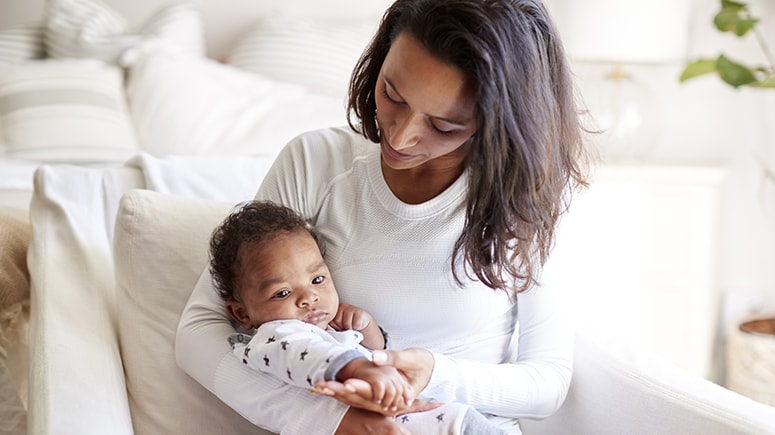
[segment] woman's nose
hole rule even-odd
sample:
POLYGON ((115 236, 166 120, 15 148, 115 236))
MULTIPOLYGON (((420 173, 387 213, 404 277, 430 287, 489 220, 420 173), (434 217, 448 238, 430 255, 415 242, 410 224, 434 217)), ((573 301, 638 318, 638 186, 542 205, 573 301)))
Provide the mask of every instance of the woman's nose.
POLYGON ((417 144, 419 140, 419 126, 418 124, 419 118, 410 114, 405 115, 402 119, 398 119, 394 127, 392 136, 390 139, 390 144, 394 149, 399 150, 411 147, 417 144))

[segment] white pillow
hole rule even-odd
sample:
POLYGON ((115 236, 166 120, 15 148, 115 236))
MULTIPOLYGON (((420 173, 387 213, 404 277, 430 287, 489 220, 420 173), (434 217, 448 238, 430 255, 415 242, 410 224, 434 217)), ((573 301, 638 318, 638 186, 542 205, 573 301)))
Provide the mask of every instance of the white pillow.
POLYGON ((180 315, 208 259, 208 242, 212 230, 231 211, 234 204, 173 196, 145 190, 137 190, 128 192, 121 200, 116 221, 114 250, 118 295, 119 333, 133 425, 136 434, 266 434, 243 418, 177 367, 174 356, 174 339, 180 315))
POLYGON ((312 94, 297 86, 270 80, 206 58, 197 58, 163 50, 146 53, 130 67, 127 88, 130 108, 142 150, 154 155, 181 154, 259 154, 274 156, 292 138, 304 131, 346 123, 343 99, 312 94))
POLYGON ((345 98, 351 73, 358 59, 370 40, 374 29, 372 25, 366 26, 334 27, 320 23, 286 19, 273 17, 261 20, 241 39, 227 59, 227 63, 278 81, 284 81, 300 85, 314 92, 329 95, 341 99, 345 98))
POLYGON ((91 60, 39 60, 0 67, 0 123, 2 127, 0 140, 6 157, 51 162, 121 162, 136 152, 137 148, 132 122, 128 115, 123 84, 123 73, 118 67, 91 60))
POLYGON ((42 33, 43 27, 41 23, 33 22, 16 26, 6 29, 0 31, 0 64, 18 62, 34 59, 39 59, 43 57, 45 52, 44 50, 42 33))
POLYGON ((146 45, 162 45, 198 56, 204 55, 204 37, 201 16, 193 4, 185 3, 174 4, 163 7, 148 19, 146 23, 136 30, 128 30, 124 18, 106 5, 96 0, 48 0, 46 3, 44 41, 48 56, 54 58, 70 57, 99 59, 107 62, 118 63, 122 55, 130 49, 140 49, 146 45))

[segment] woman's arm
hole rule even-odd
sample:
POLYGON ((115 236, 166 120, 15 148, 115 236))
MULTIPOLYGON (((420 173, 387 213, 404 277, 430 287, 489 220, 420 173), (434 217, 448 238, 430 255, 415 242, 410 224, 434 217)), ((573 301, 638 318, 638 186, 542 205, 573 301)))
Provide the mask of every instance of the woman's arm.
MULTIPOLYGON (((404 373, 410 383, 423 392, 421 398, 431 398, 436 401, 466 403, 483 412, 508 418, 519 418, 524 417, 541 418, 554 414, 566 397, 572 373, 572 359, 574 343, 574 331, 564 311, 559 309, 550 289, 537 289, 519 296, 519 345, 517 361, 511 363, 493 364, 458 358, 454 358, 420 349, 410 349, 402 351, 374 351, 374 363, 381 365, 392 365, 404 373)), ((368 406, 358 396, 346 390, 342 384, 329 381, 326 385, 330 396, 352 406, 364 407, 368 406)))
POLYGON ((515 363, 486 364, 464 359, 451 358, 434 353, 435 366, 429 384, 422 393, 441 401, 452 401, 466 403, 483 412, 510 418, 530 417, 541 418, 549 416, 558 410, 565 399, 571 381, 575 332, 568 316, 556 298, 553 290, 548 288, 535 288, 518 296, 518 355, 515 363))

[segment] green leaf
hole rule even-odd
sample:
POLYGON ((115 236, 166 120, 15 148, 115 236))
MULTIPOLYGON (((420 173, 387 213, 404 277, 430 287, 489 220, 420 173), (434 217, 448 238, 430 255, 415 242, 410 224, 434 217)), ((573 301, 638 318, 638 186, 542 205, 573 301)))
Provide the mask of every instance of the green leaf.
POLYGON ((695 77, 711 73, 717 72, 716 64, 718 60, 714 59, 697 59, 687 64, 680 76, 680 82, 684 82, 695 77))
POLYGON ((731 0, 722 0, 721 2, 722 8, 739 8, 741 9, 746 7, 746 4, 744 3, 731 0))
POLYGON ((744 36, 756 26, 760 19, 750 16, 747 5, 744 3, 722 0, 722 8, 714 17, 713 22, 717 29, 723 32, 730 32, 740 37, 744 36))
POLYGON ((722 54, 719 57, 716 62, 716 67, 722 80, 735 88, 757 82, 757 80, 753 71, 747 67, 739 63, 733 61, 722 54))

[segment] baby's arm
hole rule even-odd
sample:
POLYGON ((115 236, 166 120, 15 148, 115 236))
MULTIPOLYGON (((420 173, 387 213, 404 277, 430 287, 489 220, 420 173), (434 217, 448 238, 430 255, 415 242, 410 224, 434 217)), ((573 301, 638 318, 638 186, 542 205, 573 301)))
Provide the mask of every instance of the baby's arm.
POLYGON ((342 382, 355 378, 360 379, 366 384, 356 383, 357 393, 365 399, 379 403, 387 415, 406 408, 406 397, 408 385, 402 375, 393 366, 379 367, 372 364, 367 358, 365 352, 335 340, 329 334, 318 327, 294 320, 268 322, 259 327, 254 336, 239 333, 231 335, 230 340, 234 354, 242 363, 255 370, 270 374, 279 380, 298 387, 309 388, 325 381, 335 380, 342 382))
POLYGON ((335 379, 337 373, 347 364, 356 359, 366 360, 366 355, 352 346, 346 345, 333 341, 328 333, 317 327, 298 321, 271 321, 259 327, 254 336, 243 334, 234 334, 229 338, 234 354, 242 363, 255 370, 270 374, 280 380, 292 385, 304 388, 309 388, 322 381, 335 379))
POLYGON ((340 304, 336 315, 330 324, 331 327, 339 331, 346 330, 356 330, 362 333, 364 338, 361 344, 365 347, 372 350, 385 349, 386 345, 385 336, 372 315, 366 311, 358 307, 347 304, 340 304))

